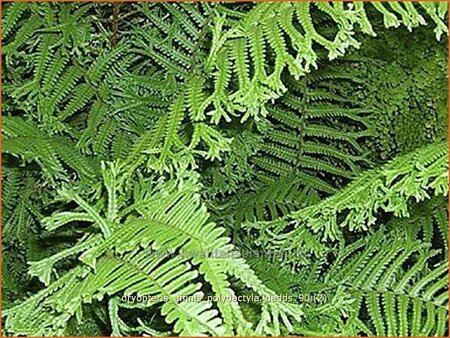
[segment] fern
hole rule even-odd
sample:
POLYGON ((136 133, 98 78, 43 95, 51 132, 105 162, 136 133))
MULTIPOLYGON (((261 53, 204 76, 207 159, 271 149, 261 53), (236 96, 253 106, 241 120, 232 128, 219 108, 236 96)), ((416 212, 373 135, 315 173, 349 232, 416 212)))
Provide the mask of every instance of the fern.
MULTIPOLYGON (((448 151, 446 142, 427 146, 415 152, 402 156, 378 169, 367 172, 346 187, 345 189, 320 203, 294 212, 287 216, 285 221, 286 227, 292 221, 296 228, 283 236, 295 244, 297 234, 303 236, 303 228, 307 227, 320 236, 323 241, 342 239, 341 228, 345 227, 352 231, 365 231, 377 221, 377 212, 383 211, 391 213, 397 217, 409 217, 408 202, 413 198, 418 202, 430 198, 430 194, 439 195, 448 195, 448 165, 447 161, 448 151)), ((277 221, 274 225, 280 233, 281 228, 277 221)), ((270 224, 264 224, 264 228, 269 228, 270 224)))
POLYGON ((229 213, 233 213, 237 223, 277 219, 303 207, 316 203, 320 198, 333 194, 365 167, 370 166, 370 161, 364 153, 361 145, 370 140, 373 130, 370 114, 352 106, 356 104, 351 100, 345 100, 341 93, 345 93, 346 87, 358 83, 359 79, 336 72, 331 68, 307 74, 301 82, 289 80, 291 90, 273 104, 268 106, 268 117, 256 125, 261 135, 255 146, 256 152, 247 160, 252 169, 253 188, 236 198, 230 198, 229 213), (337 80, 341 80, 340 86, 331 88, 337 80))
POLYGON ((6 168, 2 175, 4 179, 2 189, 2 194, 6 203, 3 204, 2 223, 4 228, 3 231, 3 238, 10 240, 17 239, 24 239, 31 225, 41 216, 36 210, 31 200, 31 196, 36 194, 39 184, 34 176, 28 172, 24 174, 17 170, 6 168))
MULTIPOLYGON (((219 335, 234 327, 243 331, 247 326, 237 303, 217 303, 225 323, 217 317, 218 312, 211 309, 212 303, 207 301, 193 302, 175 300, 182 295, 202 298, 203 294, 199 290, 202 284, 194 281, 200 272, 218 296, 226 297, 233 294, 225 273, 240 279, 263 297, 275 294, 262 284, 242 259, 230 258, 215 258, 209 255, 214 251, 231 256, 233 248, 226 237, 221 237, 223 229, 216 227, 214 223, 207 223, 208 215, 205 209, 199 204, 198 195, 192 194, 193 182, 184 182, 185 187, 180 189, 180 182, 169 190, 163 189, 155 195, 148 195, 148 200, 141 200, 132 208, 125 208, 125 214, 118 209, 121 204, 115 201, 117 188, 125 182, 116 181, 119 168, 111 167, 103 170, 108 199, 108 214, 117 214, 118 219, 128 219, 127 224, 120 225, 110 216, 102 216, 75 193, 67 190, 62 191, 64 198, 74 200, 87 214, 54 214, 46 223, 54 229, 57 218, 59 227, 78 221, 94 222, 103 235, 96 234, 86 237, 75 246, 38 262, 31 262, 30 273, 40 278, 48 287, 17 307, 13 307, 6 312, 6 330, 22 334, 44 335, 50 332, 63 333, 70 317, 79 311, 82 303, 121 293, 127 296, 134 294, 138 296, 149 295, 161 297, 166 300, 161 310, 169 324, 174 322, 174 332, 186 335, 195 335, 207 333, 219 335), (51 283, 53 266, 62 259, 81 252, 79 259, 82 263, 68 272, 61 278, 51 283), (172 252, 179 249, 185 255, 192 255, 192 264, 200 266, 194 271, 185 258, 175 257, 167 261, 165 256, 158 256, 158 252, 172 252), (53 310, 46 312, 47 319, 42 324, 42 309, 48 306, 53 310), (178 221, 183 214, 189 221, 183 224, 178 221), (131 216, 134 210, 141 214, 139 218, 131 216), (200 258, 197 253, 206 253, 206 257, 200 258)), ((290 326, 287 315, 299 319, 294 305, 264 302, 265 311, 272 311, 274 318, 281 316, 286 325, 290 326)), ((262 319, 256 333, 278 332, 279 328, 273 328, 262 319)))
POLYGON ((448 177, 447 16, 446 3, 283 2, 279 3, 54 3, 9 3, 3 4, 2 33, 2 326, 4 336, 398 336, 447 335, 448 177))
POLYGON ((17 22, 26 10, 27 9, 25 5, 23 4, 18 3, 12 5, 8 7, 7 11, 4 16, 4 20, 6 24, 7 25, 3 25, 3 30, 2 30, 4 38, 5 37, 7 37, 15 26, 17 22))
POLYGON ((49 137, 39 131, 37 127, 31 123, 17 117, 5 117, 3 120, 3 129, 5 136, 2 149, 2 152, 20 157, 27 161, 34 160, 41 166, 44 172, 48 174, 50 178, 62 178, 65 174, 63 162, 76 171, 79 176, 85 178, 89 178, 95 176, 97 170, 94 162, 88 159, 83 158, 74 149, 74 144, 64 138, 53 137, 49 137))
MULTIPOLYGON (((355 108, 347 108, 340 103, 343 99, 339 94, 321 90, 326 87, 327 72, 319 72, 303 78, 302 82, 292 81, 291 87, 292 91, 283 96, 276 105, 268 106, 268 117, 271 122, 265 131, 264 144, 254 163, 264 168, 261 179, 268 182, 279 176, 284 176, 293 174, 307 176, 304 182, 320 192, 331 193, 336 192, 330 183, 320 179, 319 172, 334 176, 334 182, 340 178, 351 178, 358 169, 359 163, 365 161, 359 144, 370 135, 370 122, 364 113, 355 108), (356 128, 350 125, 356 123, 356 128)), ((333 81, 339 78, 339 74, 333 75, 333 81)))
MULTIPOLYGON (((349 61, 357 63, 357 69, 350 72, 366 79, 364 85, 367 89, 358 96, 358 100, 372 112, 373 120, 373 127, 378 137, 372 140, 373 151, 377 161, 384 161, 399 154, 409 152, 424 144, 445 140, 447 133, 447 100, 438 95, 439 88, 447 88, 447 78, 443 76, 448 66, 440 60, 448 52, 440 47, 432 53, 423 53, 428 49, 432 49, 431 45, 425 45, 420 48, 408 49, 409 44, 416 44, 417 36, 404 32, 400 35, 384 32, 370 44, 362 45, 360 54, 349 56, 349 61)), ((427 42, 433 37, 432 32, 427 32, 427 42)))
MULTIPOLYGON (((278 97, 287 90, 281 76, 284 69, 297 79, 317 66, 318 57, 312 43, 323 46, 328 52, 329 59, 340 57, 351 47, 359 48, 360 44, 354 37, 355 26, 360 26, 362 32, 375 35, 366 13, 368 5, 335 3, 327 4, 307 2, 277 4, 267 3, 257 4, 235 24, 227 29, 223 29, 223 17, 219 16, 215 23, 213 43, 207 65, 212 69, 216 82, 215 87, 224 86, 218 79, 231 75, 231 71, 223 67, 223 62, 234 63, 239 85, 236 89, 228 88, 233 102, 227 102, 226 95, 219 96, 214 92, 206 102, 214 101, 214 110, 210 110, 211 114, 222 111, 221 115, 233 114, 234 110, 247 112, 241 118, 265 116, 266 111, 263 105, 271 99, 278 97), (333 25, 337 27, 337 33, 332 37, 327 37, 319 33, 310 17, 316 9, 327 14, 333 25), (240 60, 245 59, 247 55, 251 55, 253 77, 249 78, 249 71, 240 60), (273 65, 270 66, 264 62, 270 50, 273 54, 273 65), (237 51, 237 55, 233 57, 231 51, 237 51)), ((426 22, 423 16, 419 14, 417 8, 421 6, 436 25, 435 32, 438 40, 448 30, 444 22, 446 9, 437 4, 409 5, 395 4, 389 10, 384 4, 374 3, 377 12, 382 13, 386 27, 397 27, 401 24, 410 29, 426 22)), ((223 93, 227 86, 220 89, 223 93)))
POLYGON ((448 298, 447 289, 446 264, 441 264, 432 268, 426 268, 429 258, 436 254, 429 251, 426 245, 416 242, 406 242, 401 239, 386 243, 380 243, 381 236, 374 235, 377 240, 367 244, 361 249, 356 244, 353 252, 349 250, 342 257, 337 257, 336 262, 331 268, 328 280, 324 282, 332 288, 341 287, 352 295, 355 299, 353 311, 344 327, 347 332, 355 334, 406 336, 413 335, 445 335, 445 321, 447 310, 445 305, 448 298), (361 325, 361 316, 365 310, 368 314, 369 320, 366 325, 361 325), (402 268, 406 261, 413 258, 413 262, 406 272, 402 268), (378 249, 374 243, 378 243, 378 249))

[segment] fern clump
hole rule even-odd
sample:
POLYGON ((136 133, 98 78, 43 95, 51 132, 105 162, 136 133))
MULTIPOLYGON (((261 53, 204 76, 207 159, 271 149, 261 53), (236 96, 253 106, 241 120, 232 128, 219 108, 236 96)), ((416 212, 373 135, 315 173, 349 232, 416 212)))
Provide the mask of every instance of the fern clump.
POLYGON ((443 336, 448 334, 448 211, 447 89, 447 5, 443 3, 282 2, 278 3, 34 3, 12 2, 3 4, 2 33, 2 333, 6 336, 342 336, 443 336))

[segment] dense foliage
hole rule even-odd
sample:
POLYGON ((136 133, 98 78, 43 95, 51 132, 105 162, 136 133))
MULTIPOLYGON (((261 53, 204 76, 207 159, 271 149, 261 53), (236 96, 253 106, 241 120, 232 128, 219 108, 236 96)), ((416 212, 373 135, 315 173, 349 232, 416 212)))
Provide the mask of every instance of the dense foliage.
POLYGON ((331 3, 21 3, 3 3, 2 34, 2 300, 3 334, 36 336, 219 335, 339 335, 422 336, 447 334, 448 269, 447 28, 447 2, 331 3))

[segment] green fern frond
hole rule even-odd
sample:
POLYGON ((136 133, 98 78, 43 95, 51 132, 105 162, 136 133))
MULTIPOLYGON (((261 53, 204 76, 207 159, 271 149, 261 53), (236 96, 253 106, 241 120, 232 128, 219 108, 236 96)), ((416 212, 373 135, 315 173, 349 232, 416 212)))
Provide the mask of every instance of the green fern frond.
POLYGON ((448 259, 447 34, 448 7, 446 3, 381 2, 175 3, 70 3, 66 2, 18 3, 3 3, 2 31, 2 232, 2 334, 6 336, 381 336, 442 336, 448 333, 448 259))
MULTIPOLYGON (((314 176, 308 177, 302 177, 302 174, 295 177, 286 177, 262 188, 254 193, 244 195, 232 204, 232 207, 236 209, 239 204, 239 209, 235 212, 236 221, 240 224, 244 222, 251 222, 259 220, 272 220, 283 216, 295 210, 299 209, 303 206, 310 205, 317 201, 318 197, 314 190, 310 188, 314 183, 314 176)), ((330 192, 335 191, 330 185, 323 188, 328 188, 330 192)))
POLYGON ((212 8, 198 4, 191 6, 186 6, 182 4, 170 5, 167 6, 163 5, 156 10, 154 5, 144 4, 139 4, 137 9, 141 10, 149 21, 150 29, 140 30, 136 40, 138 45, 142 45, 144 53, 148 55, 159 66, 178 77, 185 80, 191 77, 190 71, 198 71, 198 66, 196 60, 202 60, 203 56, 206 52, 203 42, 209 20, 212 13, 212 8))
MULTIPOLYGON (((309 176, 310 187, 322 193, 332 193, 340 184, 336 182, 353 178, 360 168, 369 163, 365 157, 360 143, 369 138, 372 129, 369 114, 356 108, 348 108, 341 103, 340 96, 336 94, 320 97, 327 103, 315 103, 316 94, 310 95, 317 88, 323 88, 328 83, 326 79, 327 71, 321 70, 322 76, 318 76, 313 72, 305 76, 302 81, 290 81, 295 89, 292 89, 268 108, 268 120, 263 132, 264 142, 260 147, 260 151, 253 161, 262 171, 262 175, 267 176, 264 181, 272 181, 291 175, 301 175, 302 179, 309 176)), ((345 80, 342 85, 354 82, 345 80)), ((340 74, 336 74, 332 79, 336 79, 340 74)))
POLYGON ((303 226, 310 228, 324 240, 330 239, 334 240, 340 237, 341 228, 345 227, 352 231, 365 231, 377 221, 377 213, 381 210, 391 213, 397 217, 405 217, 409 215, 408 208, 408 202, 413 198, 417 201, 422 201, 430 198, 430 194, 439 195, 446 195, 448 191, 448 183, 447 142, 427 146, 409 154, 404 155, 385 165, 380 169, 369 171, 363 174, 340 192, 318 204, 292 213, 288 218, 293 219, 297 228, 290 233, 291 238, 295 237, 296 232, 301 233, 303 226), (434 163, 430 162, 434 158, 434 163), (427 163, 426 167, 423 163, 427 163), (341 219, 340 215, 344 215, 341 219))
POLYGON ((99 57, 89 68, 86 75, 91 83, 96 83, 100 80, 104 73, 107 68, 112 66, 112 64, 118 60, 127 48, 127 44, 121 44, 121 45, 99 57))
MULTIPOLYGON (((317 67, 318 56, 312 44, 317 43, 327 50, 329 59, 340 57, 351 47, 359 48, 360 44, 354 37, 355 26, 360 26, 365 34, 375 35, 366 14, 368 5, 356 4, 326 4, 320 3, 257 4, 237 22, 228 29, 222 29, 224 18, 219 16, 216 20, 216 28, 213 32, 214 38, 208 63, 215 71, 213 75, 216 79, 228 72, 219 65, 226 56, 238 71, 237 75, 239 87, 235 88, 227 87, 221 90, 226 89, 236 105, 222 103, 214 110, 225 111, 222 116, 233 115, 233 109, 240 111, 249 111, 243 117, 265 115, 262 107, 272 98, 278 98, 287 90, 281 75, 285 69, 296 79, 310 72, 312 67, 317 67), (328 38, 317 31, 311 15, 318 10, 326 14, 337 31, 333 37, 328 38), (239 57, 232 56, 237 44, 244 47, 239 47, 241 55, 250 54, 252 58, 251 71, 255 74, 249 83, 246 67, 239 57), (260 93, 262 97, 258 101, 250 100, 247 91, 260 93), (266 62, 266 50, 273 53, 272 68, 266 62), (266 67, 271 72, 266 75, 266 67), (255 105, 259 106, 256 110, 255 105)), ((425 19, 417 12, 421 6, 436 25, 436 36, 439 41, 441 35, 448 32, 444 20, 447 10, 439 7, 438 3, 414 4, 391 4, 391 10, 387 9, 384 4, 374 3, 375 9, 383 15, 385 27, 397 27, 402 24, 409 29, 425 24, 425 19), (438 8, 441 8, 440 17, 437 13, 438 8), (393 12, 400 14, 400 19, 393 12)))
MULTIPOLYGON (((141 216, 138 220, 133 216, 123 225, 108 223, 79 196, 65 189, 64 196, 80 205, 100 228, 107 227, 113 231, 87 237, 76 245, 41 261, 31 263, 30 273, 49 283, 55 263, 74 254, 79 255, 80 264, 65 275, 51 283, 42 291, 21 304, 8 310, 5 323, 7 331, 25 334, 44 334, 48 332, 61 332, 72 316, 80 311, 83 303, 111 295, 138 296, 151 295, 165 299, 161 311, 168 324, 172 324, 176 333, 193 335, 206 334, 222 335, 236 327, 247 328, 248 324, 242 314, 237 303, 218 300, 217 305, 227 324, 227 332, 223 326, 218 311, 211 309, 212 302, 203 300, 193 301, 178 301, 177 296, 204 297, 199 290, 203 283, 195 282, 200 272, 217 295, 223 299, 234 294, 227 279, 229 275, 240 279, 262 297, 275 296, 274 292, 263 285, 243 259, 235 258, 228 238, 221 236, 225 230, 208 221, 209 214, 200 203, 199 196, 188 193, 191 182, 184 182, 185 188, 172 187, 170 194, 162 190, 146 203, 139 205, 136 210, 141 216), (179 250, 180 256, 172 258, 166 254, 179 250), (46 321, 42 323, 42 311, 45 311, 46 321), (158 200, 158 204, 150 203, 152 199, 158 200), (190 220, 183 223, 181 217, 190 220), (43 309, 50 307, 49 312, 43 309), (193 266, 199 266, 197 271, 193 266)), ((278 302, 263 301, 265 311, 276 318, 280 316, 287 327, 292 328, 288 316, 299 320, 300 313, 295 305, 278 302)), ((56 214, 45 221, 55 230, 55 221, 60 224, 87 218, 82 215, 65 213, 60 215, 56 214)), ((263 319, 256 329, 258 333, 279 332, 279 327, 274 328, 263 319)), ((110 201, 111 194, 107 186, 119 184, 106 179, 112 169, 105 166, 103 170, 110 201)), ((146 304, 150 307, 161 302, 160 298, 146 304)), ((121 218, 126 216, 117 210, 121 203, 113 207, 121 218)))
POLYGON ((406 242, 401 238, 385 244, 380 243, 382 237, 378 235, 377 246, 367 241, 366 247, 358 253, 354 251, 349 255, 338 257, 329 274, 328 285, 339 285, 359 300, 357 306, 345 325, 347 330, 354 326, 353 331, 362 334, 391 335, 422 335, 426 336, 444 334, 445 326, 442 325, 441 317, 446 316, 447 310, 445 305, 448 299, 447 288, 447 266, 443 263, 429 269, 425 268, 428 260, 435 254, 427 249, 429 245, 416 242, 406 242), (368 311, 369 319, 369 325, 365 327, 363 332, 359 331, 358 317, 362 315, 365 307, 368 311), (405 262, 413 259, 415 263, 407 270, 403 270, 405 262))
POLYGON ((33 205, 32 196, 36 194, 39 186, 39 184, 33 175, 21 173, 17 170, 5 168, 2 174, 3 179, 2 192, 3 200, 2 209, 3 238, 9 241, 24 239, 30 230, 32 224, 37 222, 37 218, 41 215, 36 214, 35 209, 33 205))
POLYGON ((2 152, 20 157, 27 161, 36 161, 50 178, 60 178, 66 176, 65 171, 61 160, 78 173, 79 176, 85 178, 92 178, 97 174, 96 164, 89 159, 85 158, 75 150, 75 145, 65 138, 54 137, 50 137, 44 134, 32 123, 18 117, 3 117, 3 128, 4 136, 2 152))
POLYGON ((12 54, 17 53, 18 49, 28 42, 29 38, 35 33, 37 29, 41 27, 42 22, 37 16, 33 15, 27 19, 17 31, 14 37, 14 40, 3 48, 3 52, 8 55, 8 54, 12 54))
POLYGON ((65 67, 69 60, 69 56, 64 54, 60 50, 54 56, 51 63, 50 62, 45 70, 45 74, 42 81, 43 92, 48 92, 54 88, 55 83, 59 78, 60 74, 64 71, 65 67))
POLYGON ((261 241, 277 250, 282 250, 286 248, 296 248, 301 249, 305 238, 305 231, 312 230, 322 241, 342 239, 342 228, 347 228, 351 231, 365 231, 376 223, 380 209, 397 217, 405 217, 409 215, 408 206, 409 201, 414 198, 418 201, 430 198, 428 194, 447 195, 448 180, 447 143, 442 143, 427 146, 415 152, 403 156, 375 171, 369 171, 353 182, 342 191, 323 201, 291 213, 280 220, 269 222, 257 222, 251 223, 247 226, 257 233, 261 241), (434 164, 430 163, 428 167, 416 166, 423 154, 436 160, 434 164), (389 180, 396 168, 395 182, 389 180), (429 170, 436 164, 439 163, 435 170, 429 170), (445 157, 445 161, 440 160, 445 157))
POLYGON ((27 10, 27 6, 25 4, 19 3, 10 3, 5 9, 5 13, 3 19, 2 31, 3 39, 7 38, 8 36, 16 25, 18 21, 26 10, 27 10))

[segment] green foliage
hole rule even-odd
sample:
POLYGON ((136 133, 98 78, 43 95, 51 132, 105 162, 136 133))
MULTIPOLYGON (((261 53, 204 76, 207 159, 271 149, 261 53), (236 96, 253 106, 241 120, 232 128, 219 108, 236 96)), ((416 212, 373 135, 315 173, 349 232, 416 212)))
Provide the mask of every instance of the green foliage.
POLYGON ((40 131, 34 124, 19 117, 5 117, 3 120, 3 138, 2 149, 3 153, 17 156, 26 161, 36 161, 41 167, 44 172, 51 178, 64 176, 64 168, 62 162, 76 172, 80 178, 91 178, 96 175, 96 168, 94 163, 88 159, 84 158, 76 149, 75 144, 66 138, 60 137, 50 137, 40 131))
POLYGON ((322 179, 318 173, 330 175, 335 184, 345 178, 352 178, 359 169, 359 162, 364 162, 363 149, 359 144, 363 142, 365 137, 370 135, 370 123, 366 113, 360 108, 347 108, 346 99, 339 94, 340 88, 333 88, 331 83, 341 81, 343 86, 347 85, 345 81, 355 84, 342 73, 325 70, 304 76, 301 82, 294 81, 289 82, 291 90, 273 105, 268 106, 268 121, 264 127, 264 137, 260 152, 255 155, 254 163, 263 170, 258 179, 271 182, 278 177, 284 177, 293 174, 298 177, 304 177, 304 184, 309 185, 316 190, 325 193, 334 193, 335 189, 329 183, 322 179))
POLYGON ((386 235, 380 231, 367 238, 352 243, 337 256, 333 264, 324 274, 323 284, 321 288, 331 294, 345 294, 344 299, 351 300, 347 306, 343 306, 341 310, 346 311, 348 315, 346 322, 334 320, 333 326, 341 332, 347 335, 400 336, 441 336, 445 334, 447 313, 447 263, 443 262, 436 266, 431 265, 429 261, 437 252, 429 249, 429 245, 418 241, 410 241, 400 237, 388 240, 384 239, 386 235))
MULTIPOLYGON (((282 78, 284 68, 297 79, 317 67, 318 56, 314 46, 320 44, 328 53, 328 59, 334 59, 341 56, 351 47, 359 48, 360 44, 353 36, 358 29, 365 34, 376 35, 367 15, 373 9, 363 4, 355 2, 347 6, 340 2, 333 3, 311 2, 287 2, 282 4, 268 3, 257 3, 241 20, 226 27, 226 15, 218 16, 215 23, 211 52, 207 61, 207 68, 215 70, 215 90, 206 103, 213 106, 209 113, 217 123, 221 117, 226 119, 236 111, 246 112, 242 117, 244 121, 250 117, 264 117, 267 113, 265 103, 272 99, 277 98, 288 89, 282 78), (315 25, 312 16, 317 11, 323 12, 337 31, 335 34, 322 34, 315 25), (236 78, 238 87, 229 86, 232 73, 236 78), (265 64, 265 59, 271 53, 273 57, 273 64, 269 65, 265 64)), ((398 4, 389 4, 373 3, 375 10, 383 15, 385 26, 389 28, 403 25, 409 29, 426 24, 425 15, 436 25, 435 32, 438 41, 447 31, 447 26, 444 22, 448 7, 442 3, 398 4), (418 13, 422 8, 424 13, 418 13)))
MULTIPOLYGON (((29 274, 39 278, 47 287, 26 301, 6 311, 7 320, 4 325, 7 331, 28 335, 47 335, 51 333, 64 334, 68 319, 80 312, 83 303, 90 303, 95 299, 100 300, 106 295, 113 296, 117 294, 144 296, 154 296, 159 304, 165 298, 161 311, 168 323, 174 323, 175 333, 193 336, 207 333, 217 335, 234 332, 245 332, 247 325, 237 303, 218 303, 224 322, 217 316, 219 311, 211 309, 213 303, 206 301, 196 302, 178 301, 177 297, 203 297, 202 283, 196 281, 200 273, 217 296, 226 297, 235 293, 229 286, 226 273, 244 282, 262 297, 276 294, 262 284, 242 259, 232 257, 233 248, 226 237, 220 236, 225 230, 208 221, 207 211, 200 203, 195 182, 180 180, 177 184, 152 186, 150 181, 141 193, 146 199, 117 194, 127 183, 121 179, 120 167, 112 165, 102 170, 107 199, 102 199, 103 213, 94 209, 74 191, 65 189, 60 191, 62 199, 79 204, 74 212, 57 212, 42 221, 47 230, 52 231, 68 226, 74 222, 92 222, 94 231, 86 234, 76 245, 37 262, 30 262, 29 274), (81 263, 71 269, 61 279, 55 279, 53 275, 57 263, 76 254, 81 263), (168 258, 157 253, 172 253, 178 251, 181 257, 168 258), (218 259, 208 256, 217 252, 230 257, 218 259), (45 323, 41 318, 43 308, 48 308, 45 323), (198 252, 208 253, 204 258, 195 257, 198 252), (199 267, 193 271, 192 264, 199 267), (125 220, 125 224, 120 224, 121 219, 125 220)), ((264 309, 278 320, 278 315, 289 325, 288 316, 293 316, 297 321, 301 312, 292 304, 263 302, 264 309)), ((262 320, 255 333, 279 333, 279 329, 262 320)))
POLYGON ((421 336, 447 334, 448 191, 447 103, 447 3, 282 2, 278 3, 34 3, 12 2, 3 4, 2 33, 2 334, 6 336, 201 336, 276 336, 285 335, 324 336, 421 336))
POLYGON ((355 55, 354 61, 358 62, 357 75, 366 78, 366 91, 358 93, 357 98, 361 101, 365 101, 364 105, 372 111, 374 118, 374 127, 377 131, 378 138, 373 140, 373 146, 376 160, 383 161, 398 154, 411 151, 423 144, 445 139, 447 134, 447 99, 440 94, 448 89, 446 56, 448 52, 444 44, 433 46, 433 34, 429 31, 411 35, 406 31, 395 35, 386 32, 372 42, 361 46, 361 55, 355 55), (418 44, 420 48, 407 48, 411 44, 418 44))
MULTIPOLYGON (((416 203, 430 198, 430 195, 448 195, 448 142, 442 143, 429 145, 410 154, 401 156, 377 169, 367 171, 341 191, 315 205, 304 208, 287 216, 286 223, 292 223, 298 229, 289 234, 289 241, 295 242, 296 231, 303 237, 303 228, 308 227, 324 241, 337 239, 341 237, 340 228, 347 228, 351 231, 359 231, 366 230, 377 221, 377 214, 381 211, 391 213, 396 217, 408 217, 408 203, 414 198, 416 203)), ((257 225, 267 232, 268 224, 261 223, 257 225)), ((278 219, 274 225, 277 229, 280 225, 278 219)))

